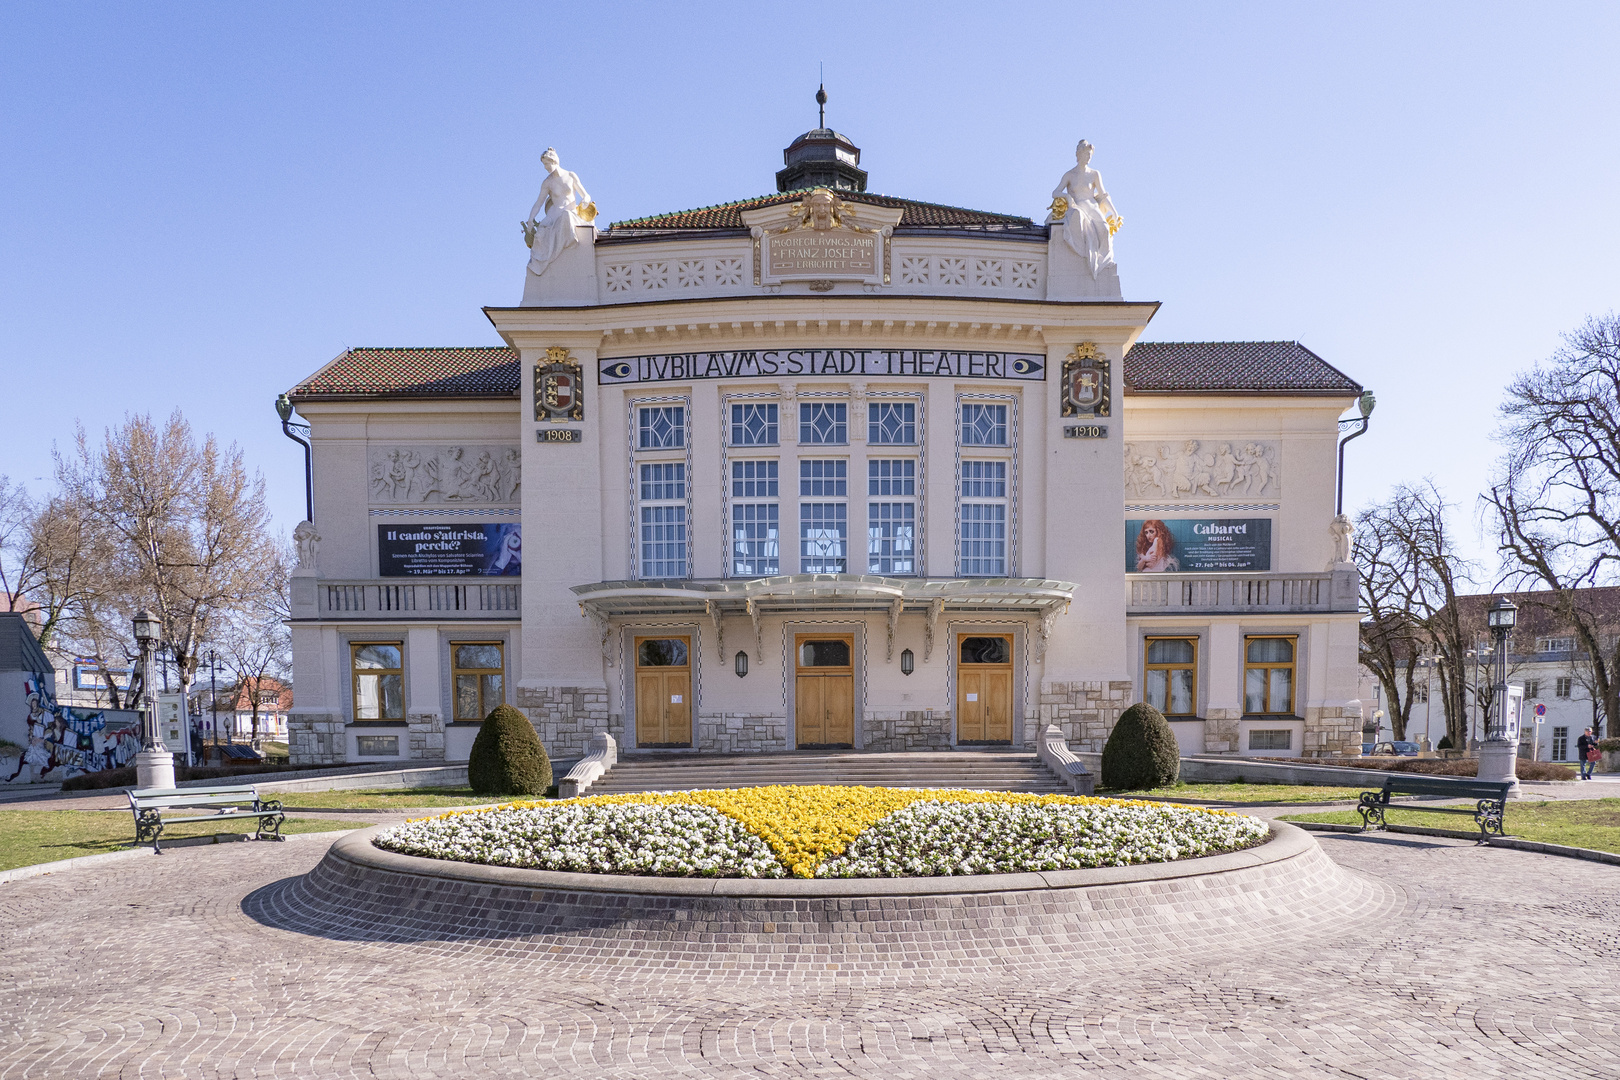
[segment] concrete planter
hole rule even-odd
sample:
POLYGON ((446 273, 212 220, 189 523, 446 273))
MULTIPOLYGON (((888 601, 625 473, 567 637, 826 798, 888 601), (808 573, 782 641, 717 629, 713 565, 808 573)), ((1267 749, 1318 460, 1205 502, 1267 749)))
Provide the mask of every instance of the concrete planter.
POLYGON ((1603 751, 1600 760, 1597 764, 1597 771, 1604 773, 1620 773, 1620 751, 1603 751))

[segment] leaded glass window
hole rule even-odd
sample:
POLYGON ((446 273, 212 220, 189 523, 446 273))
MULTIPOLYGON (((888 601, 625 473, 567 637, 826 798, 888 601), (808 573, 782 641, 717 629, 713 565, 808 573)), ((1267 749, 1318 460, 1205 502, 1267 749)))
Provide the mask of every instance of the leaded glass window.
POLYGON ((800 443, 810 445, 842 445, 848 443, 847 419, 847 404, 842 402, 805 402, 800 404, 800 443))
POLYGON ((800 505, 800 573, 843 573, 847 571, 847 505, 843 503, 805 503, 800 505))
POLYGON ((680 405, 671 406, 641 407, 638 411, 638 448, 643 450, 662 449, 677 449, 685 447, 685 407, 680 405))
POLYGON ((916 461, 911 459, 889 460, 877 459, 868 461, 869 496, 914 496, 916 483, 916 461))
POLYGON ((913 445, 917 444, 916 423, 916 405, 912 402, 876 402, 868 404, 868 443, 876 445, 913 445))
POLYGON ((731 431, 730 442, 732 446, 773 446, 778 444, 778 405, 773 403, 741 403, 731 405, 731 431))
POLYGON ((961 573, 965 576, 988 577, 1001 577, 1006 575, 1006 506, 999 504, 973 504, 963 503, 962 508, 961 535, 961 573))
POLYGON ((686 480, 684 463, 648 463, 640 466, 640 502, 639 513, 640 571, 643 578, 684 578, 687 574, 687 551, 686 480))
POLYGON ((731 511, 733 561, 732 574, 737 577, 764 577, 780 574, 779 535, 779 506, 775 503, 733 503, 731 511))
POLYGON ((868 504, 869 570, 873 573, 887 575, 910 575, 915 573, 915 504, 909 501, 899 502, 874 502, 868 504))
POLYGON ((1007 412, 1008 406, 1003 404, 965 403, 961 406, 961 444, 973 446, 1008 446, 1007 412))
POLYGON ((749 461, 732 461, 732 498, 777 498, 779 489, 779 463, 775 460, 749 461))
POLYGON ((847 460, 800 460, 800 496, 821 498, 830 497, 841 498, 847 496, 847 460))

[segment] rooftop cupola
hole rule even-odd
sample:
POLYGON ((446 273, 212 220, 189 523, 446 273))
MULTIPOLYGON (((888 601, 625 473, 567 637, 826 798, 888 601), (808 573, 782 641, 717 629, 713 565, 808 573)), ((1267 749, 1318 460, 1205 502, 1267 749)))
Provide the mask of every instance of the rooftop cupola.
POLYGON ((865 191, 867 186, 867 173, 859 168, 860 150, 845 136, 825 126, 825 114, 827 95, 823 86, 817 90, 818 127, 798 136, 784 151, 785 168, 776 173, 778 191, 786 191, 816 187, 825 187, 838 190, 865 191))

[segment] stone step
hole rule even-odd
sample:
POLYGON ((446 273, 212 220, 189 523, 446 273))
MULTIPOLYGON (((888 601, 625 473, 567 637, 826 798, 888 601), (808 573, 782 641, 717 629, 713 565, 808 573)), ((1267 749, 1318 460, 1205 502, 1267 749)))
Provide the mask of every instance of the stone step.
POLYGON ((877 754, 817 751, 743 755, 637 756, 625 758, 588 791, 603 794, 719 787, 748 787, 775 784, 843 784, 861 786, 972 788, 1038 793, 1062 792, 1068 788, 1031 753, 1001 750, 877 754))

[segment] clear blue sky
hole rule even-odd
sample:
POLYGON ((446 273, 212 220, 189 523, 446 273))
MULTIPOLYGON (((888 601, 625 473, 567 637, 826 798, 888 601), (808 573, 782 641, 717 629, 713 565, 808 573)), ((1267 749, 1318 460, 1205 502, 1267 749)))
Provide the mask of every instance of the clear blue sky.
POLYGON ((554 144, 610 221, 770 192, 783 145, 813 123, 817 62, 826 61, 829 124, 855 139, 878 192, 1036 216, 1084 136, 1127 224, 1116 243, 1126 297, 1163 301, 1149 339, 1299 339, 1379 393, 1372 432, 1350 448, 1346 503, 1355 508, 1399 480, 1435 475, 1473 533, 1473 503, 1496 452, 1490 437, 1502 385, 1587 315, 1620 307, 1619 4, 1421 4, 655 4, 10 4, 0 6, 0 356, 13 416, 0 471, 43 489, 53 443, 68 445, 76 418, 96 433, 128 412, 183 410, 198 427, 238 441, 267 477, 281 528, 302 517, 302 457, 278 432, 273 397, 347 346, 499 343, 479 307, 517 302, 526 254, 518 229, 543 177, 539 154, 554 144))

